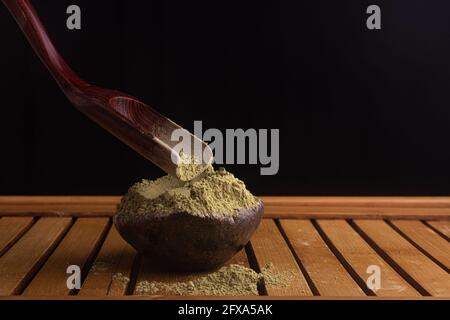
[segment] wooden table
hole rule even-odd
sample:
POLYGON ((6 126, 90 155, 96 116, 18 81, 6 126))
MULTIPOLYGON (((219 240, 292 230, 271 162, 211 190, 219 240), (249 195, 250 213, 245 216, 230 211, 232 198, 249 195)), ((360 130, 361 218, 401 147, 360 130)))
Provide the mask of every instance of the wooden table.
MULTIPOLYGON (((247 247, 230 262, 243 264, 257 270, 272 261, 275 272, 288 272, 293 274, 291 285, 285 288, 260 288, 261 299, 278 296, 310 299, 317 298, 401 298, 450 298, 450 197, 262 197, 266 207, 265 218, 247 247), (374 270, 379 270, 381 277, 381 288, 370 290, 366 283, 374 270)), ((173 281, 196 277, 192 275, 161 274, 152 270, 151 260, 141 256, 120 237, 110 221, 120 197, 40 197, 0 196, 0 297, 13 298, 143 298, 134 292, 135 284, 145 280, 173 281), (69 290, 66 286, 68 265, 78 265, 82 272, 82 286, 80 290, 69 290), (128 285, 116 275, 120 273, 130 279, 128 285)), ((149 296, 144 298, 157 299, 168 298, 163 296, 149 296)))

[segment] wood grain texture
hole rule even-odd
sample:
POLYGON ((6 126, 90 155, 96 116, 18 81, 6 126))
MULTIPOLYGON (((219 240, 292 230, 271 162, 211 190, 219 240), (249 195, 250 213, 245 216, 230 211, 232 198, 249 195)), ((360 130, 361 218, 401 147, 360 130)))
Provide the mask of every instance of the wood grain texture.
POLYGON ((15 245, 0 258, 0 296, 7 295, 11 295, 20 293, 28 282, 39 269, 58 242, 62 237, 71 224, 71 218, 40 218, 33 226, 15 245))
POLYGON ((309 220, 280 220, 281 225, 294 250, 320 294, 324 296, 366 296, 363 291, 347 272, 322 239, 317 231, 309 220))
POLYGON ((116 276, 120 275, 129 279, 131 276, 132 267, 137 253, 129 244, 122 239, 113 225, 101 248, 97 257, 88 274, 78 295, 83 296, 104 296, 108 295, 115 296, 123 296, 126 292, 128 284, 116 276))
POLYGON ((369 266, 374 265, 379 267, 382 277, 381 288, 377 290, 371 290, 378 296, 398 297, 401 296, 417 296, 421 295, 386 262, 360 237, 346 221, 342 220, 318 220, 318 224, 334 246, 360 278, 364 286, 370 274, 366 273, 369 266))
MULTIPOLYGON (((149 257, 143 257, 141 263, 138 274, 136 282, 136 286, 145 281, 152 282, 161 282, 168 283, 183 282, 192 281, 208 275, 208 272, 192 273, 185 273, 181 272, 177 273, 165 271, 156 266, 154 261, 149 257)), ((248 259, 245 250, 241 250, 229 261, 225 265, 236 264, 243 265, 241 266, 249 267, 248 259)), ((174 295, 174 293, 170 292, 161 292, 157 295, 174 295)), ((136 291, 135 289, 134 295, 148 295, 148 294, 136 291)))
POLYGON ((83 274, 90 259, 96 251, 104 234, 107 230, 109 220, 105 218, 90 218, 88 219, 78 219, 65 237, 25 290, 23 294, 27 296, 45 296, 68 295, 70 291, 67 286, 67 279, 69 276, 66 272, 68 266, 73 265, 79 266, 83 274))
MULTIPOLYGON (((349 207, 364 208, 368 207, 377 208, 381 207, 386 208, 390 207, 395 208, 435 208, 450 209, 450 197, 344 197, 325 197, 279 196, 261 196, 260 198, 268 205, 283 207, 289 207, 293 206, 298 207, 349 207)), ((37 210, 43 206, 60 211, 76 211, 80 209, 88 212, 93 209, 95 213, 98 209, 102 211, 115 211, 117 205, 120 200, 121 196, 0 196, 0 211, 7 211, 8 208, 14 210, 13 206, 17 206, 16 210, 23 212, 27 210, 37 210)))
POLYGON ((247 255, 245 249, 242 249, 232 258, 225 264, 227 265, 234 264, 238 264, 245 267, 250 268, 249 260, 247 255))
POLYGON ((312 207, 387 207, 410 208, 450 208, 450 197, 413 197, 383 196, 358 196, 356 197, 350 196, 272 196, 264 196, 260 198, 270 200, 270 204, 287 207, 291 206, 312 207))
POLYGON ((0 258, 28 229, 29 229, 34 221, 33 217, 4 217, 0 219, 0 258))
MULTIPOLYGON (((349 218, 372 219, 390 218, 409 219, 450 220, 450 197, 261 197, 265 205, 265 217, 270 218, 336 218, 345 219, 349 218)), ((121 197, 112 196, 0 196, 0 215, 31 215, 76 216, 112 216, 121 197)))
POLYGON ((371 239, 376 246, 380 249, 420 285, 424 289, 430 294, 436 296, 442 296, 446 297, 450 296, 450 275, 418 250, 387 224, 386 222, 382 221, 356 220, 354 223, 361 231, 371 239))
POLYGON ((438 231, 448 239, 446 240, 450 239, 450 220, 446 220, 448 221, 427 221, 427 223, 438 231))
MULTIPOLYGON (((290 301, 332 301, 396 301, 398 300, 403 301, 407 300, 418 301, 447 301, 450 299, 443 297, 418 296, 416 297, 384 297, 372 296, 350 297, 336 297, 314 296, 263 296, 238 296, 234 295, 222 296, 192 296, 156 295, 127 295, 119 298, 112 296, 106 296, 100 299, 102 300, 111 301, 129 301, 133 300, 142 301, 159 301, 157 300, 167 301, 171 300, 183 302, 187 300, 192 301, 202 300, 200 301, 229 301, 229 303, 233 303, 237 301, 241 301, 250 303, 254 300, 260 301, 262 302, 283 300, 290 301)), ((81 297, 76 295, 71 295, 67 296, 56 296, 34 297, 31 300, 40 301, 56 300, 59 301, 74 301, 99 300, 99 297, 95 296, 85 296, 81 297)), ((30 298, 18 295, 19 296, 10 296, 0 297, 0 300, 11 301, 23 301, 30 300, 30 298)))
POLYGON ((270 263, 272 266, 271 271, 276 275, 280 275, 287 278, 288 286, 269 286, 265 284, 266 290, 268 295, 277 296, 288 296, 292 295, 301 296, 311 296, 313 294, 294 256, 290 250, 274 221, 270 219, 263 219, 251 240, 252 247, 257 260, 258 264, 260 270, 270 263))
MULTIPOLYGON (((435 297, 449 297, 448 254, 450 227, 449 215, 444 214, 450 206, 448 197, 274 197, 263 197, 268 209, 266 217, 288 217, 281 224, 307 223, 307 228, 298 233, 296 228, 292 231, 300 239, 299 260, 291 251, 296 251, 293 241, 290 249, 273 220, 265 219, 259 231, 270 236, 261 236, 260 247, 255 250, 258 239, 252 238, 251 263, 255 266, 254 256, 259 255, 257 265, 263 268, 265 263, 285 259, 287 251, 297 268, 303 268, 298 274, 307 278, 303 280, 309 290, 308 283, 312 285, 313 292, 336 298, 373 299, 360 294, 358 288, 363 286, 366 278, 365 265, 372 264, 380 265, 382 270, 382 288, 375 293, 386 298, 415 298, 414 294, 431 294, 435 297), (315 222, 303 221, 305 217, 331 218, 315 222), (340 219, 347 219, 352 217, 365 218, 348 223, 340 219), (382 217, 389 218, 389 224, 377 219, 382 217), (315 278, 309 271, 320 270, 315 278), (370 230, 364 230, 358 224, 365 224, 370 230), (333 278, 333 272, 338 273, 338 279, 333 278), (419 221, 410 219, 426 220, 426 224, 419 221), (339 274, 343 270, 345 277, 339 274)), ((114 213, 119 197, 58 197, 35 197, 5 196, 0 198, 0 271, 0 295, 21 293, 38 278, 45 267, 47 276, 37 284, 35 290, 44 294, 27 293, 24 297, 43 298, 54 297, 69 298, 65 282, 68 276, 65 272, 67 262, 72 262, 73 258, 85 261, 83 268, 87 277, 79 294, 81 298, 105 298, 107 293, 125 298, 123 284, 110 280, 117 270, 130 270, 133 252, 121 253, 123 242, 111 228, 102 247, 99 241, 92 240, 81 231, 69 241, 71 245, 65 244, 65 249, 60 249, 67 240, 72 230, 62 239, 71 224, 71 218, 56 218, 67 216, 83 216, 77 222, 91 219, 107 221, 114 213), (55 218, 36 218, 37 223, 28 225, 19 235, 9 222, 2 226, 5 221, 32 221, 32 216, 51 215, 55 218), (98 251, 98 268, 88 270, 98 251), (47 284, 57 280, 60 285, 47 284), (47 266, 51 259, 53 267, 47 266)), ((185 281, 202 275, 198 274, 175 275, 155 270, 151 259, 143 259, 136 280, 185 281)), ((250 266, 245 252, 241 252, 230 262, 250 266)), ((143 299, 167 299, 168 295, 145 296, 143 299)), ((105 225, 101 234, 97 239, 103 239, 108 229, 105 225)), ((274 289, 268 294, 288 294, 274 289)), ((137 270, 133 269, 133 279, 137 270)), ((236 299, 240 297, 224 297, 236 299)))
POLYGON ((445 267, 447 272, 450 272, 450 243, 439 235, 435 231, 419 221, 404 221, 395 220, 391 221, 394 226, 416 245, 424 251, 428 255, 432 257, 445 267))
POLYGON ((265 217, 271 218, 288 219, 374 219, 399 219, 414 220, 426 218, 428 220, 443 220, 450 219, 450 209, 444 208, 410 208, 388 207, 324 207, 320 206, 314 207, 288 206, 265 205, 265 217))

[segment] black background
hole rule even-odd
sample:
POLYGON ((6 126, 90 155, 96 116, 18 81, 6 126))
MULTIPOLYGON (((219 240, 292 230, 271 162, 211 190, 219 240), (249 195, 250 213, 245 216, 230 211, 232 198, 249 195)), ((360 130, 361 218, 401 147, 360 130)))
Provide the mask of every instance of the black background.
MULTIPOLYGON (((81 77, 97 85, 118 89, 141 99, 186 128, 192 130, 194 120, 203 120, 204 128, 280 128, 280 173, 275 176, 259 176, 259 166, 227 166, 257 194, 340 195, 448 195, 450 190, 450 125, 450 5, 448 1, 405 0, 387 1, 278 1, 264 2, 236 1, 138 1, 100 0, 90 1, 41 0, 33 2, 56 45, 68 62, 81 77), (82 31, 69 31, 66 27, 66 7, 77 3, 82 9, 82 31), (382 11, 382 30, 370 31, 365 27, 368 4, 379 4, 382 11)), ((0 124, 0 194, 123 194, 133 182, 143 178, 157 178, 162 172, 90 121, 73 108, 33 52, 6 9, 0 4, 0 60, 2 101, 0 124)))

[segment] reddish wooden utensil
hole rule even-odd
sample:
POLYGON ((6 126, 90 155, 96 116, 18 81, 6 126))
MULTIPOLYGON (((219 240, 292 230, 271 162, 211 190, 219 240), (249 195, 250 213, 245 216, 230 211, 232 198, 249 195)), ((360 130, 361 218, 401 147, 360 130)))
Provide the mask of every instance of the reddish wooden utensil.
MULTIPOLYGON (((70 68, 55 48, 31 3, 27 0, 2 0, 13 16, 36 53, 51 73, 66 96, 76 108, 98 124, 169 174, 177 175, 177 164, 180 160, 179 154, 172 149, 180 142, 171 140, 172 131, 182 128, 144 103, 129 95, 118 91, 96 87, 80 79, 70 68)), ((211 149, 202 141, 193 135, 185 131, 191 146, 195 144, 201 146, 203 163, 211 163, 213 158, 211 149)), ((191 152, 184 150, 187 154, 192 154, 193 146, 191 152)))

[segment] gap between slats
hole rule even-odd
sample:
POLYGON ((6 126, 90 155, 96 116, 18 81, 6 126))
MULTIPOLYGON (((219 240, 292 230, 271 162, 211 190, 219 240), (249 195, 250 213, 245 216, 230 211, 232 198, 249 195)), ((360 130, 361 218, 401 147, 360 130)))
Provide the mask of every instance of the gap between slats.
POLYGON ((439 220, 437 221, 422 221, 424 224, 433 230, 442 237, 449 242, 450 242, 450 221, 443 220, 439 220))
POLYGON ((286 286, 281 283, 278 285, 266 286, 267 294, 278 296, 312 296, 313 294, 294 256, 287 245, 285 240, 274 220, 268 219, 264 219, 260 224, 258 228, 252 237, 251 243, 258 265, 260 269, 271 263, 272 264, 271 271, 276 275, 278 274, 280 278, 286 277, 291 285, 286 286))
MULTIPOLYGON (((23 270, 23 274, 20 274, 21 278, 12 279, 13 282, 9 283, 9 289, 4 287, 1 289, 7 294, 20 295, 25 289, 49 258, 70 229, 73 224, 73 219, 63 218, 69 221, 66 226, 62 225, 59 227, 63 228, 58 232, 58 226, 55 230, 55 239, 50 240, 53 242, 42 243, 44 251, 37 253, 36 260, 25 269, 23 270)), ((3 259, 3 263, 5 263, 5 259, 12 259, 13 262, 17 257, 13 258, 9 257, 12 253, 9 253, 13 250, 20 254, 17 258, 25 258, 26 251, 24 251, 28 246, 34 244, 33 237, 38 237, 37 230, 35 228, 42 225, 43 222, 48 222, 42 219, 56 219, 54 218, 45 218, 41 219, 37 219, 32 228, 31 227, 11 249, 0 258, 0 263, 3 259)), ((3 287, 6 282, 2 282, 3 287)), ((2 270, 6 272, 7 268, 2 270)))
MULTIPOLYGON (((349 221, 349 224, 380 256, 384 260, 401 276, 417 290, 424 295, 430 295, 424 288, 390 257, 356 225, 353 221, 349 221)), ((347 271, 350 275, 366 294, 370 294, 371 291, 364 287, 365 285, 350 265, 334 246, 325 233, 316 222, 312 222, 314 227, 328 247, 347 271)), ((275 220, 277 227, 290 251, 293 255, 309 286, 314 295, 319 295, 314 283, 306 271, 301 261, 295 252, 279 221, 275 220)), ((88 260, 83 271, 83 282, 85 278, 103 245, 107 235, 110 231, 111 227, 111 222, 109 219, 109 224, 104 233, 102 238, 98 241, 97 246, 88 260)), ((21 291, 23 291, 32 280, 63 240, 74 224, 76 219, 72 219, 70 226, 65 231, 61 237, 55 243, 54 247, 46 256, 45 260, 41 262, 39 268, 31 274, 27 282, 21 291)), ((127 295, 132 294, 138 275, 139 267, 141 260, 140 255, 136 255, 131 272, 129 287, 126 292, 127 295)), ((246 248, 248 260, 251 267, 257 268, 258 264, 256 260, 252 261, 251 255, 253 250, 250 242, 246 248)), ((34 221, 18 238, 14 240, 14 244, 22 238, 32 227, 38 220, 34 218, 34 221)), ((402 233, 389 222, 389 225, 398 233, 408 241, 411 242, 402 233)), ((264 287, 260 293, 267 293, 264 287)), ((427 227, 435 230, 426 223, 427 227)), ((76 294, 77 290, 71 293, 76 294)))
MULTIPOLYGON (((350 224, 357 233, 387 262, 411 285, 424 296, 432 296, 431 292, 426 288, 430 288, 434 295, 440 295, 440 291, 435 287, 437 282, 433 282, 429 283, 430 279, 428 276, 428 282, 420 273, 415 275, 410 272, 417 273, 419 269, 410 261, 404 260, 409 256, 398 256, 398 253, 392 252, 387 252, 383 247, 389 243, 380 244, 367 233, 369 229, 364 231, 363 226, 367 229, 369 221, 365 220, 360 220, 358 221, 349 221, 350 224), (410 268, 410 271, 405 270, 410 268)), ((401 241, 402 247, 403 249, 407 250, 409 245, 416 251, 412 251, 422 262, 435 269, 434 272, 438 272, 443 276, 448 274, 426 256, 420 252, 384 221, 379 221, 384 223, 384 228, 387 228, 386 231, 391 230, 393 237, 397 237, 397 241, 401 241)), ((370 228, 373 228, 373 224, 370 224, 370 228)), ((424 272, 428 272, 427 270, 422 271, 424 272)), ((395 239, 391 240, 395 242, 395 239)))
POLYGON ((283 238, 285 242, 295 259, 310 289, 314 296, 320 296, 320 294, 318 290, 310 276, 306 270, 301 260, 300 260, 293 247, 285 232, 280 223, 279 219, 276 219, 275 222, 277 225, 278 229, 283 237, 283 238))
MULTIPOLYGON (((430 295, 421 285, 406 272, 363 232, 349 220, 348 222, 351 226, 361 237, 379 256, 382 259, 400 276, 411 286, 423 295, 430 295)), ((376 295, 372 290, 368 289, 366 284, 353 268, 351 265, 339 251, 325 233, 315 221, 313 221, 313 225, 330 250, 353 279, 367 295, 376 295)), ((280 225, 280 230, 283 235, 287 244, 294 255, 301 268, 305 270, 306 268, 297 254, 291 243, 291 239, 286 234, 281 224, 280 225)), ((307 276, 311 288, 318 294, 317 290, 315 287, 314 280, 307 276)))
MULTIPOLYGON (((43 260, 38 263, 35 270, 33 270, 24 278, 27 278, 26 282, 24 283, 22 288, 17 293, 17 295, 21 295, 32 281, 37 274, 54 252, 70 230, 74 224, 77 218, 71 218, 71 220, 68 226, 56 240, 52 245, 52 247, 46 255, 45 255, 43 260)), ((36 220, 35 224, 36 224, 38 219, 43 219, 40 217, 36 220)))
MULTIPOLYGON (((435 243, 420 243, 419 241, 424 239, 414 239, 417 235, 412 234, 411 232, 407 233, 407 231, 402 229, 402 224, 398 221, 386 221, 388 225, 392 228, 398 233, 407 241, 431 260, 438 265, 448 273, 450 273, 448 258, 448 254, 450 253, 450 246, 446 240, 436 233, 430 228, 418 221, 415 222, 420 223, 419 227, 422 226, 430 231, 435 233, 429 235, 430 237, 430 241, 435 243), (446 244, 448 245, 448 249, 447 254, 437 252, 439 244, 437 246, 433 246, 440 240, 442 240, 442 246, 446 244), (425 249, 428 245, 429 250, 425 249), (436 238, 431 238, 431 237, 435 236, 436 238)), ((416 230, 416 232, 425 231, 423 230, 416 230)))
POLYGON ((377 296, 371 289, 369 289, 364 281, 352 267, 350 264, 339 251, 319 225, 316 220, 312 220, 312 224, 316 229, 324 242, 339 261, 344 268, 353 279, 357 283, 367 296, 377 296))
POLYGON ((412 277, 386 253, 385 253, 383 249, 377 245, 375 241, 372 240, 369 236, 365 234, 363 230, 356 225, 353 220, 350 220, 349 223, 354 230, 383 258, 395 271, 411 285, 423 296, 431 296, 429 292, 428 292, 412 277))
POLYGON ((122 279, 115 279, 115 275, 121 274, 125 277, 129 277, 136 257, 136 252, 120 235, 114 225, 112 225, 102 244, 89 267, 88 273, 78 294, 84 296, 108 296, 106 295, 120 296, 125 295, 128 289, 129 282, 127 283, 122 279))
MULTIPOLYGON (((247 256, 248 261, 250 268, 259 273, 261 272, 261 270, 256 257, 251 241, 249 241, 245 247, 245 252, 247 256)), ((258 282, 258 292, 260 296, 268 296, 267 288, 266 287, 264 283, 260 282, 259 284, 258 282)))
MULTIPOLYGON (((28 282, 27 286, 23 288, 21 294, 29 296, 33 296, 37 295, 41 296, 50 295, 70 295, 77 292, 74 290, 69 290, 66 286, 66 278, 65 269, 58 269, 55 275, 58 278, 55 280, 47 273, 47 269, 54 267, 58 264, 56 258, 64 258, 64 252, 61 247, 64 243, 66 246, 73 247, 77 243, 75 238, 71 238, 70 243, 67 239, 74 231, 76 225, 86 219, 76 219, 66 231, 52 251, 34 274, 32 279, 28 282), (51 277, 46 280, 45 277, 51 277), (48 265, 51 261, 52 265, 48 265)), ((85 281, 83 276, 90 266, 91 261, 96 252, 95 248, 101 245, 102 235, 104 236, 110 224, 109 218, 105 222, 105 226, 99 236, 98 240, 93 245, 91 250, 85 252, 87 257, 75 265, 81 265, 81 281, 85 281)), ((77 230, 77 232, 81 232, 80 226, 77 230)), ((61 266, 67 267, 65 263, 61 266)), ((80 259, 83 257, 77 257, 80 259)), ((91 227, 95 229, 96 227, 91 227)))
POLYGON ((365 292, 360 286, 358 282, 354 280, 331 249, 324 240, 314 224, 309 220, 281 220, 280 226, 286 236, 285 239, 293 253, 297 257, 297 261, 301 264, 311 280, 311 285, 320 296, 366 296, 365 292))
MULTIPOLYGON (((141 257, 141 255, 137 255, 136 262, 131 273, 130 282, 127 294, 133 294, 135 290, 137 282, 144 280, 148 280, 153 281, 153 279, 157 280, 158 274, 153 275, 151 272, 147 275, 142 273, 146 272, 146 268, 145 264, 148 264, 148 260, 141 257)), ((253 242, 257 240, 253 237, 251 241, 245 246, 245 251, 246 259, 248 267, 249 267, 257 272, 261 272, 261 264, 266 262, 258 261, 257 256, 263 253, 260 252, 255 254, 255 250, 253 246, 253 242)), ((264 296, 274 290, 273 288, 268 289, 263 281, 258 288, 259 294, 264 296)), ((287 245, 286 244, 283 237, 275 223, 270 218, 265 221, 270 221, 273 223, 273 227, 279 235, 282 242, 282 245, 287 245)), ((303 277, 303 273, 299 270, 295 270, 300 273, 298 274, 299 280, 303 277)), ((302 294, 300 292, 296 295, 308 295, 306 291, 302 294)), ((292 254, 292 253, 287 246, 286 247, 288 254, 292 254)), ((293 262, 296 267, 298 266, 292 255, 293 262)), ((283 267, 280 265, 273 266, 276 268, 283 267)), ((291 289, 287 288, 285 289, 289 291, 291 289)), ((260 238, 260 242, 264 239, 260 238)), ((276 260, 272 262, 276 264, 276 260)), ((163 280, 167 278, 163 276, 163 280)), ((181 277, 180 280, 184 280, 181 277)), ((285 290, 282 287, 281 290, 285 290)), ((308 284, 307 287, 309 289, 308 284)))
POLYGON ((25 217, 21 218, 7 217, 0 217, 0 257, 4 255, 8 250, 24 236, 32 227, 38 219, 34 217, 25 217), (17 222, 20 221, 20 226, 14 226, 15 222, 17 222), (10 225, 13 224, 13 226, 10 225))
MULTIPOLYGON (((313 225, 323 240, 342 265, 353 279, 366 294, 373 295, 372 291, 367 288, 363 280, 358 276, 356 272, 328 238, 324 232, 317 223, 313 223, 313 225)), ((378 255, 404 279, 417 290, 423 294, 429 294, 411 277, 403 269, 397 265, 397 263, 388 257, 386 258, 387 255, 373 246, 370 241, 368 241, 366 236, 362 235, 358 230, 355 230, 362 238, 378 255)), ((291 244, 279 222, 277 220, 277 225, 282 236, 286 243, 286 244, 296 260, 296 261, 307 281, 309 286, 314 294, 317 295, 318 293, 314 283, 308 275, 305 268, 293 249, 291 244)), ((250 243, 246 248, 248 258, 250 266, 257 271, 258 271, 259 266, 253 251, 254 251, 250 243)), ((138 275, 137 273, 138 269, 136 267, 137 263, 135 263, 131 276, 131 281, 128 294, 131 294, 134 290, 135 281, 133 284, 133 278, 136 279, 138 275)), ((260 288, 263 295, 267 294, 267 290, 264 288, 260 288)), ((138 262, 139 257, 136 257, 136 262, 138 262)), ((351 222, 350 225, 355 229, 351 222)))
MULTIPOLYGON (((107 225, 105 229, 103 231, 101 235, 99 240, 98 240, 83 266, 83 268, 81 271, 82 276, 81 277, 81 289, 86 279, 88 274, 92 267, 94 262, 98 255, 101 249, 104 244, 106 238, 110 231, 112 227, 112 223, 111 219, 108 219, 107 225)), ((80 289, 74 289, 70 290, 69 295, 78 295, 80 289)))
MULTIPOLYGON (((137 283, 144 280, 148 280, 152 281, 153 275, 150 267, 150 274, 148 275, 144 274, 148 271, 149 264, 148 266, 149 261, 143 257, 141 253, 137 253, 134 260, 130 273, 130 280, 125 291, 125 295, 136 295, 135 291, 137 283)), ((252 246, 251 241, 242 249, 246 251, 240 253, 246 255, 247 266, 256 271, 257 272, 261 271, 254 252, 252 246)), ((262 282, 258 287, 259 295, 267 295, 267 289, 262 282)), ((163 274, 162 278, 166 278, 163 274)), ((185 278, 181 277, 180 279, 182 280, 185 278)), ((84 289, 81 287, 81 291, 84 289)), ((101 247, 99 253, 102 249, 101 247)))
POLYGON ((367 294, 372 295, 388 297, 393 297, 416 296, 420 294, 406 281, 378 254, 370 246, 350 225, 347 220, 322 220, 315 221, 315 225, 328 245, 354 279, 367 294), (369 266, 378 266, 382 280, 381 287, 374 291, 369 288, 366 282, 369 278, 368 269, 369 266))

